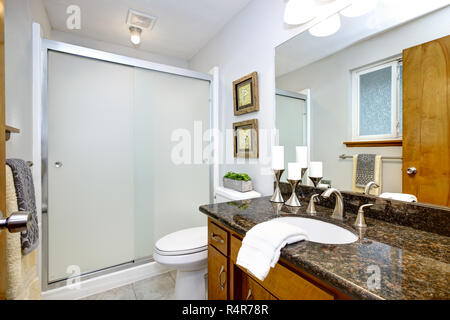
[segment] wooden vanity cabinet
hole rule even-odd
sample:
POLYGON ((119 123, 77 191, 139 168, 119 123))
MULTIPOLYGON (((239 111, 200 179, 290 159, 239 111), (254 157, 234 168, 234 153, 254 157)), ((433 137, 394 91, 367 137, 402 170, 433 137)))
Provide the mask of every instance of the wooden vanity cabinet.
POLYGON ((238 252, 241 245, 242 237, 228 229, 218 222, 210 218, 208 220, 208 299, 211 300, 292 300, 322 300, 349 299, 349 297, 296 267, 281 259, 277 265, 270 272, 264 281, 260 281, 235 264, 238 252))

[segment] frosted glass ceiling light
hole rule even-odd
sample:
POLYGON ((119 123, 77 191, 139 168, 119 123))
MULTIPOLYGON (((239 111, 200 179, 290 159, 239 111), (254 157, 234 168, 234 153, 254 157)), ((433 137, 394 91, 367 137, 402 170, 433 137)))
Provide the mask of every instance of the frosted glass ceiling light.
POLYGON ((285 8, 284 19, 285 23, 292 25, 296 25, 303 24, 315 18, 316 16, 316 5, 314 0, 289 0, 285 8))
POLYGON ((375 9, 378 3, 378 0, 353 0, 351 5, 345 9, 340 12, 343 16, 348 17, 356 17, 364 15, 375 9))
POLYGON ((136 45, 140 44, 141 40, 141 35, 142 29, 135 27, 131 27, 129 28, 130 32, 130 41, 135 45, 136 45))
POLYGON ((340 28, 341 24, 339 14, 336 14, 331 16, 325 20, 314 26, 309 29, 310 34, 317 37, 324 37, 329 36, 337 32, 340 28))

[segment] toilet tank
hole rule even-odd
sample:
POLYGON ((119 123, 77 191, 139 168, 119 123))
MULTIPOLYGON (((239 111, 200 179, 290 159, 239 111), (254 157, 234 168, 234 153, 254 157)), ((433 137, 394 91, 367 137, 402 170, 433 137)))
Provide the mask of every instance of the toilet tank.
POLYGON ((255 191, 244 192, 240 192, 230 189, 222 187, 218 187, 215 191, 214 203, 221 203, 225 202, 243 200, 262 197, 261 196, 261 194, 255 191))

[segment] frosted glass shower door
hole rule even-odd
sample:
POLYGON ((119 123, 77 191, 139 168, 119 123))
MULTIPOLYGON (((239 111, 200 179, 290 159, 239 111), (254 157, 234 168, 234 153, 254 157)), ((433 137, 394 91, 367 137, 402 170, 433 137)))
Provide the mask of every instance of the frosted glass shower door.
POLYGON ((50 51, 48 57, 48 276, 50 282, 66 278, 79 268, 82 273, 94 271, 134 260, 134 181, 133 102, 134 68, 116 64, 50 51))
POLYGON ((206 218, 197 210, 200 205, 210 202, 210 176, 209 165, 203 160, 203 152, 209 152, 209 119, 210 113, 209 104, 210 82, 202 80, 136 68, 135 73, 134 126, 135 148, 135 213, 136 258, 152 256, 155 242, 164 235, 185 228, 206 225, 206 218))
MULTIPOLYGON (((285 167, 286 169, 289 162, 296 162, 296 146, 306 146, 307 142, 306 141, 307 137, 306 130, 306 101, 301 99, 276 94, 276 128, 279 129, 279 145, 285 146, 285 167)), ((287 174, 284 174, 281 180, 286 181, 287 174)))

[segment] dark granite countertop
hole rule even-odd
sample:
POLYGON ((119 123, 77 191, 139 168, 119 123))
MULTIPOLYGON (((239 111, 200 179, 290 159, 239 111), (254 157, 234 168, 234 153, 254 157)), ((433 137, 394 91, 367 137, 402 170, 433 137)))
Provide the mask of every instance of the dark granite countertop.
MULTIPOLYGON (((304 241, 286 246, 281 252, 281 258, 289 262, 352 297, 359 299, 450 299, 450 238, 445 236, 366 217, 367 228, 359 241, 351 244, 337 245, 330 245, 304 241), (379 288, 370 281, 378 270, 380 274, 379 288)), ((256 224, 282 216, 303 216, 330 222, 351 230, 358 235, 358 230, 353 227, 356 215, 347 213, 343 223, 330 218, 332 210, 316 204, 318 214, 314 217, 305 214, 307 203, 303 202, 300 209, 274 204, 269 201, 269 197, 262 198, 201 206, 199 210, 240 235, 245 236, 246 232, 256 224)))

